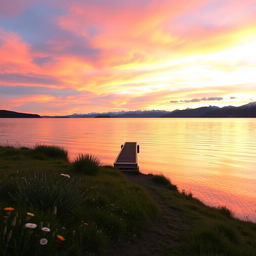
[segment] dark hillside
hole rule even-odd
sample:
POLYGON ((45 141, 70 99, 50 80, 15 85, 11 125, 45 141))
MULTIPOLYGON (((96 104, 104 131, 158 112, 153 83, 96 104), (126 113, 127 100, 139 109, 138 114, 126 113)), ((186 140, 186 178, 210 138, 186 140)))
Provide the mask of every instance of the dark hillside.
POLYGON ((217 109, 213 111, 208 112, 203 115, 203 117, 242 117, 256 117, 256 105, 252 106, 251 106, 249 104, 239 107, 235 107, 231 106, 220 108, 222 109, 217 109))
POLYGON ((229 117, 238 118, 242 117, 247 118, 252 118, 256 117, 256 103, 254 102, 248 104, 237 107, 233 106, 228 106, 220 108, 215 106, 203 107, 193 109, 175 110, 161 117, 178 118, 191 118, 195 117, 202 118, 206 117, 207 118, 220 118, 229 117))
POLYGON ((217 110, 220 108, 216 107, 210 106, 208 107, 202 107, 194 109, 176 110, 171 112, 164 116, 162 117, 201 117, 207 114, 208 112, 217 110))
POLYGON ((21 113, 17 112, 4 110, 0 110, 0 118, 40 118, 40 115, 36 114, 21 113))

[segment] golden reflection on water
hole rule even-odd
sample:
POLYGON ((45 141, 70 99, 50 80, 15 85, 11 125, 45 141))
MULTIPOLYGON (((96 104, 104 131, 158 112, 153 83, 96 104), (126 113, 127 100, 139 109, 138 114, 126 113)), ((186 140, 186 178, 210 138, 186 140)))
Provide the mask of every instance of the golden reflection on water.
POLYGON ((141 170, 146 173, 161 173, 169 177, 179 188, 189 191, 209 205, 224 205, 228 207, 239 217, 256 221, 256 131, 256 119, 134 119, 99 119, 0 119, 0 143, 20 146, 27 145, 31 146, 38 143, 59 145, 68 149, 72 160, 78 153, 90 153, 98 156, 103 164, 113 164, 123 142, 128 141, 136 141, 140 144, 141 150, 139 157, 139 162, 141 170))

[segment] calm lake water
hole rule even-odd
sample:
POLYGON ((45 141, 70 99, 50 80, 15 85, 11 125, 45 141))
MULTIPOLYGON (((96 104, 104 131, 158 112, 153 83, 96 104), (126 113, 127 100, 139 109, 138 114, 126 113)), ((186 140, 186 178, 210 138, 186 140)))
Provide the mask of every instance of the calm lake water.
POLYGON ((30 146, 37 144, 50 144, 64 146, 69 152, 71 160, 79 153, 90 153, 96 155, 103 164, 113 164, 123 142, 128 141, 137 141, 140 145, 139 163, 141 171, 145 173, 160 173, 169 177, 173 183, 177 185, 180 190, 185 190, 209 205, 218 206, 227 206, 239 218, 256 221, 256 119, 143 119, 0 119, 0 145, 30 146))

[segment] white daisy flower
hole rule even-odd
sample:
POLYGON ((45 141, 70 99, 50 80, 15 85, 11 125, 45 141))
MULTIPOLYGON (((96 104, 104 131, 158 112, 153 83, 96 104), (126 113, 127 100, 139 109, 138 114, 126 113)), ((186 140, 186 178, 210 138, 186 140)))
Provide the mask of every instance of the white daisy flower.
POLYGON ((60 175, 67 178, 68 178, 72 177, 68 174, 61 173, 60 175))
POLYGON ((50 232, 51 231, 50 228, 46 227, 42 227, 41 230, 45 232, 50 232))
POLYGON ((35 229, 37 226, 37 224, 33 223, 27 223, 26 222, 25 227, 31 229, 35 229))
POLYGON ((41 238, 40 241, 41 246, 42 245, 46 245, 48 242, 49 241, 45 238, 41 238))

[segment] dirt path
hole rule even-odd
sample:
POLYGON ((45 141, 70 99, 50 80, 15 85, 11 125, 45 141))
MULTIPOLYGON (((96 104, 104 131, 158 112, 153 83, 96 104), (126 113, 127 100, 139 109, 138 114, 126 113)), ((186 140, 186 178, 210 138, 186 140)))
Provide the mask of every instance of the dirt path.
POLYGON ((111 255, 134 256, 145 255, 156 256, 163 255, 167 250, 169 248, 177 246, 180 242, 180 237, 185 231, 189 229, 190 224, 185 223, 181 213, 176 209, 169 207, 165 204, 163 200, 154 190, 154 186, 156 186, 151 180, 150 176, 141 174, 137 175, 126 174, 127 178, 131 180, 135 183, 142 185, 149 194, 158 204, 161 212, 148 231, 144 233, 142 237, 139 237, 137 241, 127 241, 121 245, 117 248, 109 250, 105 255, 111 255))

